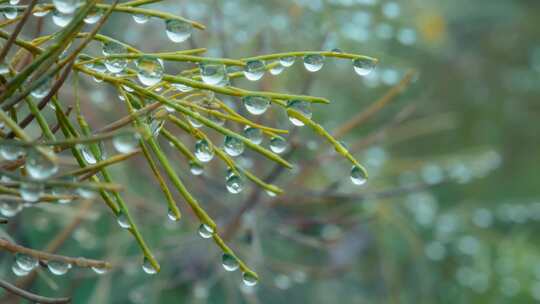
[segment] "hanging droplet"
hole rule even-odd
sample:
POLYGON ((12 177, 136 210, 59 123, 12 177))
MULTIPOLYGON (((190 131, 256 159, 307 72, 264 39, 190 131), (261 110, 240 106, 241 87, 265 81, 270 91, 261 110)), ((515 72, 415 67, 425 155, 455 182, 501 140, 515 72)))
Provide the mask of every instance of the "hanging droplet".
POLYGON ((270 99, 266 97, 262 96, 246 96, 242 98, 244 106, 245 106, 248 111, 249 112, 254 115, 262 115, 268 108, 270 103, 270 99))
POLYGON ((274 196, 278 195, 274 192, 269 190, 265 190, 265 192, 266 192, 268 196, 272 197, 276 197, 274 196))
POLYGON ((144 256, 142 267, 143 271, 147 274, 148 274, 152 275, 157 273, 157 271, 154 267, 150 261, 150 260, 145 257, 144 256))
MULTIPOLYGON (((73 200, 72 198, 74 190, 69 187, 57 186, 52 189, 52 193, 54 196, 61 197, 56 201, 60 204, 67 204, 72 202, 73 200)), ((75 182, 76 180, 75 178, 71 177, 67 176, 69 177, 63 177, 62 180, 68 182, 75 182)))
POLYGON ((296 57, 292 56, 284 56, 286 57, 281 57, 279 60, 280 64, 285 67, 290 67, 295 63, 296 57))
MULTIPOLYGON (((307 102, 307 101, 295 99, 296 100, 289 100, 286 107, 295 110, 300 113, 307 118, 311 119, 312 115, 311 107, 311 103, 307 102)), ((304 123, 300 120, 294 117, 290 116, 289 115, 289 119, 293 125, 298 126, 304 126, 304 123)))
POLYGON ((244 144, 239 138, 230 136, 225 136, 224 143, 224 149, 227 154, 233 157, 234 157, 238 156, 242 154, 244 150, 244 144))
POLYGON ((94 190, 81 187, 76 189, 76 191, 79 196, 84 199, 91 199, 95 198, 97 194, 94 190))
POLYGON ((229 192, 233 194, 237 194, 243 191, 244 183, 241 177, 235 174, 231 174, 233 175, 228 176, 226 180, 226 187, 229 192))
POLYGON ((117 216, 117 222, 121 228, 127 229, 131 228, 131 224, 129 222, 128 218, 125 213, 121 211, 117 216))
POLYGON ((201 224, 199 227, 198 232, 199 236, 206 239, 212 237, 214 230, 209 226, 205 224, 201 224))
POLYGON ((208 119, 210 120, 216 124, 220 126, 222 126, 224 125, 226 121, 224 117, 211 113, 208 113, 208 119))
POLYGON ((263 134, 261 130, 258 128, 253 127, 249 126, 246 126, 243 131, 246 138, 247 138, 253 143, 258 145, 262 142, 263 138, 263 134))
POLYGON ((166 33, 168 37, 172 42, 176 43, 180 43, 185 41, 191 36, 193 28, 192 24, 187 22, 175 19, 170 19, 165 21, 166 27, 166 33))
MULTIPOLYGON (((201 128, 203 125, 203 123, 196 119, 191 116, 186 116, 187 119, 191 126, 195 128, 201 128)), ((195 111, 195 116, 198 117, 202 116, 201 115, 200 113, 196 112, 195 111)))
POLYGON ((133 14, 132 16, 134 21, 139 24, 144 24, 148 22, 149 18, 149 16, 144 14, 133 14))
POLYGON ((352 182, 356 185, 364 185, 367 181, 367 177, 365 173, 361 168, 357 166, 353 166, 351 170, 351 174, 350 177, 352 182))
POLYGON ((3 9, 3 13, 6 18, 7 19, 12 20, 16 18, 17 18, 18 12, 17 8, 12 6, 8 6, 3 9))
POLYGON ((242 280, 245 285, 249 287, 255 286, 258 282, 258 280, 256 276, 250 273, 246 272, 245 271, 242 275, 242 280))
MULTIPOLYGON (((127 47, 119 43, 112 41, 107 41, 102 44, 102 54, 105 56, 110 56, 128 53, 127 47)), ((121 73, 127 66, 129 60, 122 58, 110 58, 106 59, 104 63, 107 70, 114 74, 121 73)))
POLYGON ((103 14, 103 12, 102 10, 98 8, 94 8, 84 19, 83 21, 87 24, 95 24, 100 19, 103 14))
POLYGON ((172 86, 181 92, 188 92, 192 90, 193 90, 193 88, 183 84, 179 83, 173 83, 172 86))
POLYGON ((94 147, 97 147, 98 153, 97 158, 96 156, 93 152, 90 146, 90 144, 86 145, 81 144, 77 144, 76 147, 80 152, 84 159, 88 164, 94 164, 105 157, 104 154, 104 146, 103 142, 100 142, 99 144, 94 147))
POLYGON ((225 270, 230 272, 235 271, 239 268, 239 264, 237 260, 233 255, 226 253, 225 252, 222 256, 222 263, 223 267, 225 270))
POLYGON ((16 5, 20 3, 20 0, 9 0, 9 4, 12 5, 16 5))
POLYGON ((202 139, 198 141, 197 141, 195 145, 195 155, 199 161, 204 162, 208 162, 212 160, 214 156, 214 150, 213 148, 206 139, 202 139))
POLYGON ((0 75, 5 75, 9 74, 9 65, 5 63, 0 63, 0 75))
POLYGON ((95 273, 100 275, 103 274, 107 273, 108 269, 104 267, 96 267, 94 266, 90 268, 95 272, 95 273))
POLYGON ((287 142, 283 138, 276 136, 270 139, 270 148, 273 152, 278 154, 282 153, 286 150, 287 146, 287 142))
POLYGON ((29 274, 29 271, 27 271, 21 268, 18 264, 19 263, 14 263, 11 268, 13 273, 17 276, 22 277, 20 276, 25 276, 29 274))
POLYGON ((35 149, 30 149, 26 159, 26 163, 25 167, 28 174, 31 178, 39 180, 43 180, 48 178, 55 174, 58 170, 58 165, 53 159, 52 152, 44 151, 38 151, 35 149), (51 155, 45 156, 44 153, 51 153, 51 155))
POLYGON ((62 261, 47 261, 47 266, 50 272, 55 275, 59 276, 63 275, 67 273, 71 267, 71 265, 62 261))
POLYGON ((43 184, 37 183, 27 182, 23 182, 25 183, 21 183, 19 191, 22 199, 28 202, 34 202, 38 201, 44 189, 43 184))
POLYGON ((338 48, 334 48, 330 51, 332 52, 341 54, 344 53, 342 49, 338 48))
POLYGON ((54 24, 58 25, 56 26, 64 27, 68 25, 71 21, 73 18, 73 14, 65 14, 55 9, 53 12, 52 19, 54 24))
POLYGON ((31 256, 25 254, 19 253, 17 253, 15 257, 15 261, 19 268, 27 272, 32 271, 34 268, 38 266, 39 262, 37 259, 31 256))
POLYGON ((306 69, 310 72, 315 72, 321 70, 324 64, 324 58, 322 55, 316 54, 309 54, 311 55, 306 55, 304 58, 304 65, 306 69))
POLYGON ((354 70, 357 74, 361 76, 365 76, 369 74, 375 69, 376 65, 376 61, 372 59, 364 58, 358 58, 353 60, 353 66, 354 70))
POLYGON ((137 72, 137 76, 139 80, 143 85, 148 86, 152 86, 160 82, 163 76, 164 72, 164 68, 161 62, 156 58, 145 56, 143 56, 136 61, 137 72))
POLYGON ((52 2, 55 8, 60 12, 66 14, 71 14, 80 6, 81 2, 80 0, 53 0, 52 2))
POLYGON ((171 221, 175 222, 180 220, 180 218, 181 217, 177 216, 176 211, 175 213, 172 209, 168 209, 167 216, 171 221))
POLYGON ((203 81, 207 84, 212 85, 216 85, 222 81, 226 76, 226 70, 224 65, 220 64, 209 64, 201 63, 199 66, 200 70, 200 74, 203 81))
POLYGON ((138 146, 140 137, 138 133, 123 133, 125 134, 120 134, 113 137, 112 142, 113 146, 119 153, 123 153, 125 154, 135 151, 138 146))
POLYGON ((4 159, 8 161, 12 161, 16 160, 20 157, 21 157, 25 154, 25 150, 24 147, 18 145, 12 144, 5 144, 3 143, 0 147, 0 156, 4 159))
POLYGON ((154 138, 157 138, 164 124, 164 121, 160 119, 153 119, 150 124, 149 128, 151 133, 154 138))
POLYGON ((252 60, 247 62, 246 63, 243 73, 246 78, 251 81, 257 81, 261 79, 264 75, 265 71, 265 62, 261 60, 252 60))
POLYGON ((4 199, 0 202, 0 212, 3 216, 8 217, 13 217, 19 213, 23 208, 23 205, 19 202, 14 200, 4 199))
POLYGON ((38 17, 43 17, 47 15, 50 11, 50 9, 46 9, 40 5, 36 5, 33 14, 33 16, 38 17))
POLYGON ((32 97, 41 99, 42 98, 46 96, 49 92, 51 88, 51 82, 52 78, 50 78, 43 80, 41 83, 32 90, 31 95, 32 97))
POLYGON ((196 163, 197 162, 190 161, 190 171, 192 174, 197 176, 202 174, 204 171, 203 167, 196 163))
POLYGON ((277 64, 277 65, 271 68, 270 70, 270 74, 275 75, 273 76, 281 74, 285 69, 285 66, 281 65, 282 64, 277 64))

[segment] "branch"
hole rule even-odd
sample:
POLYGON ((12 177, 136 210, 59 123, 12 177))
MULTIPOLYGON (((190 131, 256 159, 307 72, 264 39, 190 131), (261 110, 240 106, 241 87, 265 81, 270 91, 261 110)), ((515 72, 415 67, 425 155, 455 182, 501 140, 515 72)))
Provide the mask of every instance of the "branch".
POLYGON ((17 295, 30 301, 34 303, 43 303, 47 304, 52 303, 70 303, 72 299, 65 297, 67 298, 51 298, 38 295, 32 293, 19 288, 16 286, 5 281, 0 279, 0 286, 9 292, 13 294, 17 295))

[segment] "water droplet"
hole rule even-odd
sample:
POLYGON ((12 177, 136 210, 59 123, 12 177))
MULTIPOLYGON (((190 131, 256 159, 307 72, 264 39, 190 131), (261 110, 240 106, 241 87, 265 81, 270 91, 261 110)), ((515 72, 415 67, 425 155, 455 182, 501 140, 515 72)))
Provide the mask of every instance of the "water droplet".
POLYGON ((43 184, 38 183, 26 182, 25 183, 21 183, 19 191, 22 199, 28 202, 34 202, 38 201, 43 191, 43 184))
POLYGON ((71 21, 73 18, 73 14, 64 14, 57 10, 54 10, 53 13, 52 17, 53 23, 57 25, 57 26, 64 27, 68 25, 71 21))
POLYGON ((41 99, 42 98, 46 96, 49 92, 51 88, 51 82, 52 78, 49 78, 42 81, 42 82, 32 90, 31 95, 32 97, 41 99))
POLYGON ((185 41, 191 36, 193 28, 192 24, 184 21, 174 19, 170 19, 165 21, 166 27, 166 33, 168 37, 172 42, 176 43, 180 43, 185 41))
POLYGON ((25 276, 29 274, 29 271, 27 271, 23 269, 16 263, 15 262, 12 266, 12 271, 15 275, 20 277, 21 276, 25 276))
POLYGON ((205 224, 201 224, 199 227, 198 232, 199 236, 206 239, 211 238, 214 232, 214 231, 211 227, 205 224))
POLYGON ((50 11, 50 9, 45 9, 40 5, 36 5, 33 14, 36 17, 42 17, 47 15, 50 11))
POLYGON ((138 147, 139 141, 140 136, 136 133, 126 133, 124 134, 120 134, 113 137, 112 143, 114 147, 119 153, 123 153, 126 154, 134 151, 138 147))
POLYGON ((283 138, 276 136, 270 139, 270 148, 273 152, 278 154, 282 153, 286 150, 287 146, 287 142, 283 138))
POLYGON ((242 98, 244 105, 248 111, 249 112, 254 115, 262 115, 268 108, 270 103, 270 99, 266 97, 262 96, 246 96, 242 98))
POLYGON ((246 78, 251 81, 257 81, 261 79, 264 75, 265 71, 265 65, 264 61, 260 60, 254 60, 246 62, 246 64, 243 72, 246 78))
POLYGON ((244 183, 241 177, 233 173, 233 174, 227 177, 226 182, 226 187, 229 192, 233 194, 237 194, 243 191, 244 183))
POLYGON ((9 161, 13 161, 24 155, 25 151, 24 147, 18 145, 10 144, 5 144, 3 143, 0 147, 0 156, 6 160, 9 161))
POLYGON ((85 199, 92 199, 96 197, 96 193, 94 190, 80 187, 76 191, 79 196, 85 199))
POLYGON ((20 0, 10 0, 9 3, 9 4, 14 5, 16 5, 20 3, 20 0))
POLYGON ((233 255, 226 253, 225 252, 222 256, 222 263, 223 267, 225 270, 230 272, 235 271, 239 268, 239 264, 237 260, 233 255))
POLYGON ((84 19, 84 22, 87 24, 95 24, 100 19, 103 14, 103 12, 102 10, 98 8, 94 8, 84 19))
POLYGON ((62 261, 47 261, 47 266, 50 272, 55 275, 59 276, 63 275, 67 273, 71 267, 71 265, 62 261))
POLYGON ((208 162, 212 160, 214 156, 214 150, 213 148, 206 139, 202 139, 198 141, 197 141, 195 145, 195 155, 199 161, 204 162, 208 162))
MULTIPOLYGON (((61 204, 67 204, 71 202, 72 202, 72 198, 71 197, 69 197, 74 195, 74 190, 73 189, 68 187, 57 186, 52 189, 52 194, 59 197, 64 197, 57 200, 57 202, 61 204)), ((71 177, 65 177, 61 180, 68 182, 75 182, 76 180, 75 178, 71 177)))
POLYGON ((74 12, 81 4, 81 0, 52 0, 53 4, 58 11, 65 14, 70 14, 74 12))
POLYGON ((201 63, 199 66, 202 80, 207 84, 212 85, 216 85, 222 81, 226 76, 226 70, 224 65, 218 64, 207 64, 201 63))
MULTIPOLYGON (((102 48, 102 54, 105 56, 110 56, 115 55, 124 54, 128 53, 126 46, 116 42, 112 41, 108 41, 103 43, 102 48)), ((119 58, 110 58, 105 60, 104 65, 108 71, 115 74, 120 73, 127 67, 128 61, 127 59, 119 58)))
POLYGON ((153 137, 157 138, 164 124, 164 121, 159 119, 153 119, 150 124, 150 127, 149 127, 153 137))
POLYGON ((98 149, 98 157, 96 157, 91 149, 90 145, 84 145, 80 144, 76 145, 76 147, 80 152, 84 159, 88 164, 94 164, 98 161, 104 158, 103 152, 104 150, 104 146, 102 142, 101 142, 96 146, 98 149))
MULTIPOLYGON (((187 119, 191 126, 195 128, 201 128, 203 125, 203 123, 191 116, 186 116, 187 119)), ((201 116, 200 113, 196 112, 194 113, 196 117, 200 117, 201 116)))
POLYGON ((351 175, 350 177, 352 182, 356 185, 362 185, 366 183, 367 181, 367 177, 364 171, 357 166, 353 166, 351 170, 351 175))
POLYGON ((253 143, 258 145, 262 142, 263 138, 263 134, 261 130, 257 128, 249 126, 246 126, 243 131, 246 138, 247 138, 253 143))
POLYGON ((172 86, 181 92, 188 92, 192 90, 193 90, 193 88, 183 84, 179 83, 173 83, 172 86))
POLYGON ((344 53, 342 52, 344 51, 339 48, 335 48, 331 50, 332 52, 337 53, 341 53, 339 54, 344 53))
POLYGON ((103 274, 107 273, 108 269, 104 267, 93 267, 95 266, 91 267, 91 268, 95 273, 100 275, 103 274))
POLYGON ((17 18, 18 12, 17 8, 15 7, 6 7, 3 9, 3 13, 6 18, 10 20, 17 18))
POLYGON ((276 197, 274 196, 278 195, 274 192, 269 190, 265 190, 265 192, 266 192, 268 196, 272 197, 276 197))
POLYGON ((25 254, 17 253, 15 257, 15 261, 19 268, 27 272, 31 271, 36 267, 38 266, 39 262, 38 260, 33 257, 30 256, 25 254))
POLYGON ((284 66, 280 64, 279 64, 275 66, 270 69, 270 74, 274 75, 278 75, 282 73, 285 69, 285 66, 284 66))
POLYGON ((304 58, 304 65, 306 69, 310 72, 315 72, 321 70, 324 64, 324 58, 322 55, 316 54, 309 54, 311 55, 306 55, 304 58))
POLYGON ((353 60, 353 66, 354 70, 357 74, 361 76, 365 76, 369 74, 375 69, 376 65, 376 61, 371 59, 363 58, 358 58, 353 60))
POLYGON ((242 280, 245 285, 249 287, 255 286, 258 282, 258 280, 256 276, 250 273, 246 272, 245 271, 242 275, 242 280))
POLYGON ((286 57, 281 57, 279 60, 281 65, 285 67, 290 67, 295 63, 296 57, 292 56, 284 56, 286 57))
POLYGON ((131 224, 130 224, 128 219, 124 212, 121 211, 117 216, 117 222, 121 228, 127 229, 131 228, 131 224))
MULTIPOLYGON (((301 113, 304 116, 311 119, 312 115, 311 107, 311 103, 301 100, 291 100, 289 101, 288 102, 287 107, 297 111, 301 113)), ((304 123, 300 120, 289 115, 289 119, 293 125, 298 126, 304 126, 304 123)))
POLYGON ((5 63, 0 63, 0 75, 7 75, 9 72, 9 65, 5 63))
POLYGON ((176 213, 171 209, 169 209, 167 213, 167 215, 169 219, 170 220, 174 222, 175 222, 180 220, 180 217, 176 215, 176 213))
POLYGON ((238 156, 242 154, 244 150, 244 143, 238 138, 230 136, 225 136, 224 143, 224 149, 227 154, 233 157, 234 157, 238 156))
POLYGON ((140 14, 133 14, 132 16, 134 21, 139 24, 144 24, 148 22, 149 18, 149 16, 148 15, 140 14))
POLYGON ((197 162, 190 161, 190 172, 194 175, 201 175, 204 171, 203 167, 196 163, 197 162))
POLYGON ((52 156, 46 156, 42 153, 50 153, 45 151, 40 152, 35 149, 30 149, 27 156, 26 161, 26 170, 28 174, 31 178, 39 180, 43 180, 48 178, 53 175, 58 171, 58 166, 55 161, 51 160, 52 156))
POLYGON ((3 216, 8 217, 12 217, 16 215, 23 209, 23 205, 19 202, 14 200, 7 199, 3 199, 0 203, 0 212, 3 216))
POLYGON ((152 275, 157 273, 157 271, 154 267, 150 261, 150 260, 145 257, 144 256, 142 267, 143 271, 147 274, 151 274, 152 275))
POLYGON ((156 58, 149 57, 147 56, 143 56, 136 61, 137 72, 137 76, 140 82, 144 85, 148 86, 152 86, 160 82, 163 76, 164 72, 163 64, 156 58))

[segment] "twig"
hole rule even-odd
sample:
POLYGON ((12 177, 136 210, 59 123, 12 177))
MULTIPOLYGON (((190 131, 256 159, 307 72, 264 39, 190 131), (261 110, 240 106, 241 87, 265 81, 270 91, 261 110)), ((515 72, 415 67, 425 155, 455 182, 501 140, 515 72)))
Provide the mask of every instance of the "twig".
POLYGON ((27 255, 35 258, 39 260, 48 262, 53 261, 57 261, 73 265, 80 267, 89 267, 110 269, 112 267, 111 264, 105 261, 89 259, 81 257, 76 258, 53 254, 37 250, 32 249, 10 242, 6 239, 0 238, 0 249, 10 252, 14 254, 19 253, 27 255))
POLYGON ((0 286, 9 292, 13 294, 17 295, 30 301, 34 303, 44 303, 48 304, 53 303, 67 303, 71 302, 71 299, 66 297, 64 298, 53 298, 41 296, 19 288, 16 286, 5 281, 0 278, 0 286))

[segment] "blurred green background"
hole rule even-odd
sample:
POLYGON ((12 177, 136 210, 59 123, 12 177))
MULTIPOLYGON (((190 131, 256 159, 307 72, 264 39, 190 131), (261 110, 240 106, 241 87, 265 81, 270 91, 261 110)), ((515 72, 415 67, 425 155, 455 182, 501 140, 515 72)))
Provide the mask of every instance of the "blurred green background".
MULTIPOLYGON (((191 176, 182 158, 170 152, 179 172, 211 215, 226 227, 244 205, 256 205, 242 215, 229 243, 262 277, 255 288, 242 287, 239 273, 226 273, 221 266, 221 254, 213 243, 196 236, 197 222, 183 204, 184 219, 177 224, 167 222, 165 201, 142 158, 115 167, 116 181, 128 184, 127 197, 139 227, 160 261, 163 272, 151 277, 140 270, 142 256, 130 235, 118 227, 113 217, 101 202, 96 202, 58 252, 62 254, 111 260, 118 267, 101 277, 89 270, 75 268, 60 278, 41 271, 31 290, 44 295, 72 295, 75 303, 521 303, 540 301, 540 260, 536 232, 539 226, 540 94, 540 2, 536 0, 449 1, 319 0, 201 0, 197 1, 168 1, 148 6, 194 19, 209 27, 180 46, 167 41, 162 21, 152 20, 143 25, 135 23, 130 16, 114 15, 102 32, 148 51, 168 51, 193 47, 208 47, 208 56, 238 57, 296 50, 340 50, 377 57, 381 61, 374 72, 364 79, 355 74, 349 61, 327 59, 321 72, 308 73, 299 62, 279 76, 266 75, 260 82, 236 81, 237 86, 321 96, 331 99, 333 104, 314 107, 314 119, 332 131, 379 99, 411 70, 417 73, 409 87, 381 111, 343 137, 370 173, 370 182, 360 189, 349 182, 349 164, 334 155, 333 149, 306 128, 295 130, 288 140, 295 148, 287 155, 298 166, 290 172, 281 172, 249 151, 240 161, 263 177, 276 174, 275 183, 286 189, 286 194, 273 198, 251 186, 237 196, 228 194, 223 184, 225 166, 214 161, 202 177, 191 176)), ((5 230, 19 243, 41 249, 77 216, 76 202, 69 207, 49 205, 24 211, 5 230)), ((108 88, 84 78, 84 110, 95 128, 112 121, 126 110, 108 88)), ((14 280, 12 257, 4 254, 1 260, 2 276, 14 280)), ((275 112, 263 119, 292 129, 284 114, 275 112)), ((56 29, 47 15, 44 29, 51 31, 56 29)), ((64 98, 69 100, 69 90, 64 90, 64 98)))

